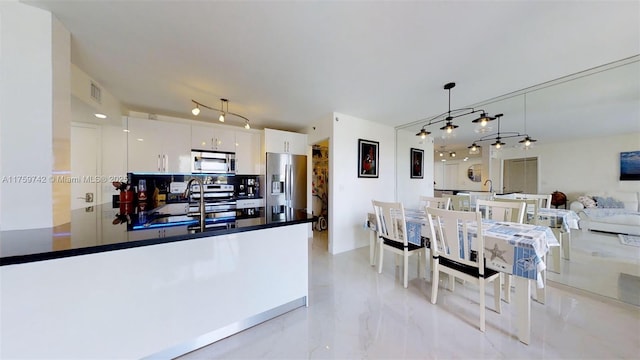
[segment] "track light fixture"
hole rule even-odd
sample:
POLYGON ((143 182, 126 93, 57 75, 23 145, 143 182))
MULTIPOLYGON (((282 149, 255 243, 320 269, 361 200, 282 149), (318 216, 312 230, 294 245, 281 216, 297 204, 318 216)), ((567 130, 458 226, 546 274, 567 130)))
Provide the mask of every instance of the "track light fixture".
POLYGON ((200 107, 215 111, 220 113, 218 120, 221 122, 225 122, 227 115, 232 115, 244 119, 245 123, 244 126, 246 129, 250 129, 249 119, 239 114, 228 111, 228 106, 229 101, 227 99, 221 98, 221 104, 220 109, 215 108, 204 104, 199 102, 192 99, 191 101, 196 105, 192 110, 192 114, 197 117, 200 113, 200 107))
POLYGON ((434 117, 426 119, 427 123, 422 127, 421 131, 415 135, 424 138, 431 133, 424 129, 428 126, 439 123, 445 122, 445 125, 439 128, 449 134, 453 132, 453 131, 460 126, 454 124, 453 120, 460 117, 480 112, 480 116, 471 122, 475 123, 479 123, 482 127, 486 126, 487 122, 494 120, 495 118, 488 115, 485 110, 472 108, 472 107, 456 109, 451 109, 451 89, 456 86, 455 82, 451 82, 444 85, 443 88, 448 91, 448 96, 449 102, 448 111, 434 117))

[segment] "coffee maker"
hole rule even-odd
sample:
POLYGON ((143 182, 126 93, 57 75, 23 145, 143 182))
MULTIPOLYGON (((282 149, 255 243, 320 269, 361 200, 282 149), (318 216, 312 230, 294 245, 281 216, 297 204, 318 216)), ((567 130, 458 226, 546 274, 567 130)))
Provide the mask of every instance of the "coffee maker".
POLYGON ((259 177, 254 175, 246 176, 248 175, 241 175, 236 177, 238 182, 237 181, 237 186, 236 190, 237 192, 237 196, 241 197, 245 197, 254 198, 260 197, 259 192, 260 194, 259 187, 259 177))
POLYGON ((247 178, 246 181, 246 186, 247 196, 250 197, 258 197, 259 195, 259 185, 257 177, 255 178, 247 178))

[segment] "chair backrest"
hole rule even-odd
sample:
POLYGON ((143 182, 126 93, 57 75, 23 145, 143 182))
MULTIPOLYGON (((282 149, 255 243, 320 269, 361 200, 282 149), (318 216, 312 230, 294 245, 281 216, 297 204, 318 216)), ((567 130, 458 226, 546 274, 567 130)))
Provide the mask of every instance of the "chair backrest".
POLYGON ((523 223, 526 223, 534 225, 539 225, 539 214, 538 216, 539 203, 538 199, 524 199, 502 198, 497 198, 493 201, 503 202, 508 203, 506 202, 515 203, 524 203, 525 205, 523 217, 523 223))
POLYGON ((420 196, 420 209, 423 209, 425 207, 433 207, 443 209, 449 209, 450 205, 451 199, 447 197, 436 197, 420 196))
POLYGON ((480 212, 461 211, 445 210, 432 208, 426 208, 427 216, 431 233, 435 234, 431 242, 431 252, 434 258, 435 256, 443 257, 461 264, 473 267, 477 267, 480 274, 484 274, 484 239, 482 233, 482 225, 480 212), (472 259, 471 241, 474 237, 473 250, 474 256, 472 259), (471 227, 476 229, 474 236, 471 227))
POLYGON ((471 210, 470 199, 469 195, 455 195, 443 194, 443 198, 444 197, 450 198, 450 208, 456 211, 469 211, 471 210))
POLYGON ((527 194, 517 193, 513 195, 515 199, 536 199, 538 202, 538 208, 545 208, 549 209, 551 205, 552 194, 527 194))
MULTIPOLYGON (((510 222, 523 223, 526 206, 526 202, 517 200, 511 201, 503 201, 497 200, 493 201, 480 199, 476 201, 476 211, 484 210, 483 214, 484 218, 500 221, 506 221, 510 222)), ((500 199, 503 200, 511 200, 509 199, 500 199)))
POLYGON ((396 202, 383 202, 372 200, 374 211, 376 218, 376 229, 379 236, 386 240, 395 241, 407 245, 408 241, 405 217, 405 212, 402 203, 396 202))

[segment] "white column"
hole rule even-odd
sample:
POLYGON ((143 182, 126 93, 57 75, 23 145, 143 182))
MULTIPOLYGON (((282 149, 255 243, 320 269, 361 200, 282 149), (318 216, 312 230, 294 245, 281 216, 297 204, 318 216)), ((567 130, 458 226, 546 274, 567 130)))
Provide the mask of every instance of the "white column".
POLYGON ((49 227, 53 225, 52 184, 50 180, 54 166, 53 143, 54 95, 54 65, 59 59, 54 59, 53 43, 54 35, 52 14, 46 11, 14 1, 1 1, 0 6, 0 229, 5 230, 29 228, 49 227))

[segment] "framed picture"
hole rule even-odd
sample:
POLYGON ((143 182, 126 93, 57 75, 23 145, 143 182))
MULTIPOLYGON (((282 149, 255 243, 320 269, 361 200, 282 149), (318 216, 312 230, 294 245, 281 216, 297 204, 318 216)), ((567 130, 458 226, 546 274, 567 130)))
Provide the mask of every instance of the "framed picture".
POLYGON ((358 177, 371 178, 378 178, 379 172, 379 142, 361 139, 358 139, 358 177))
POLYGON ((410 148, 410 159, 411 161, 410 178, 421 179, 423 178, 423 172, 424 166, 423 162, 424 156, 424 150, 414 148, 410 148))
POLYGON ((620 180, 624 181, 627 180, 640 180, 640 151, 633 151, 629 152, 620 152, 620 180))

